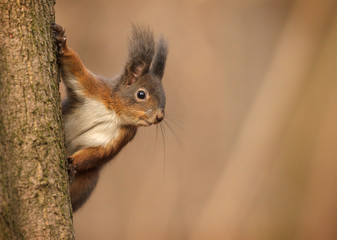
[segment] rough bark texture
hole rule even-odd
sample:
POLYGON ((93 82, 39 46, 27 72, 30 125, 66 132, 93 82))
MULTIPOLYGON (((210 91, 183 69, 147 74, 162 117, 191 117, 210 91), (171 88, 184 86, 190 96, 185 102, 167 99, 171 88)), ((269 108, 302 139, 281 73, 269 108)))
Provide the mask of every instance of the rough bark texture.
POLYGON ((50 23, 54 21, 54 1, 42 0, 38 1, 0 0, 0 239, 74 239, 65 158, 64 138, 60 107, 59 84, 55 51, 50 27, 50 23))

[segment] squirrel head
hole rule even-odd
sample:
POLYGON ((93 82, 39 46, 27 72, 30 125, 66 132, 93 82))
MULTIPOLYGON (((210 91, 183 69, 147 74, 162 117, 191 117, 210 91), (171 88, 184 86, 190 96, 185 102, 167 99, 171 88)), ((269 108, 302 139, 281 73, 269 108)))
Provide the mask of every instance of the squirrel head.
POLYGON ((160 38, 155 48, 155 44, 152 32, 147 28, 141 28, 137 26, 132 26, 132 33, 129 42, 129 56, 123 73, 119 76, 112 92, 112 108, 119 116, 124 124, 136 126, 149 126, 161 122, 164 118, 166 98, 162 83, 167 53, 167 45, 164 39, 160 38))

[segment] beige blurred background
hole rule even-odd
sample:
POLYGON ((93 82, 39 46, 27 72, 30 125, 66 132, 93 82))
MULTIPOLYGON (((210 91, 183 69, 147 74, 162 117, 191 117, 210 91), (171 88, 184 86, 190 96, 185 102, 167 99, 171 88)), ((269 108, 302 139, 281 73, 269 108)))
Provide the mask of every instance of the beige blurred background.
POLYGON ((168 39, 170 48, 164 82, 167 95, 167 122, 174 132, 165 123, 164 143, 160 130, 153 127, 141 129, 135 139, 103 170, 98 186, 86 205, 74 215, 76 239, 160 240, 297 239, 337 239, 337 0, 173 0, 123 1, 95 0, 58 0, 56 6, 56 21, 67 29, 68 43, 77 51, 88 68, 97 74, 113 76, 122 70, 127 54, 126 42, 130 24, 134 22, 151 26, 157 36, 163 34, 168 39))

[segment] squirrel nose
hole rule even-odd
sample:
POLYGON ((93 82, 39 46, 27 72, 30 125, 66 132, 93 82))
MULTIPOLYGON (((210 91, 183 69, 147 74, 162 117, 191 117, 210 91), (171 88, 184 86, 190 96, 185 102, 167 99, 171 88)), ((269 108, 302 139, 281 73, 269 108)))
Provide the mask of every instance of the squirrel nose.
POLYGON ((156 116, 157 123, 161 122, 163 120, 164 116, 164 112, 162 109, 156 116))

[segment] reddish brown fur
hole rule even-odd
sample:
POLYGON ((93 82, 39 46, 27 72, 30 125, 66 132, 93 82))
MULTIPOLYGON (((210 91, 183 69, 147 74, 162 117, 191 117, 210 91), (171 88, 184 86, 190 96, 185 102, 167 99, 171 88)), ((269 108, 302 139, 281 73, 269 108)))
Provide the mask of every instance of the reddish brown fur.
MULTIPOLYGON (((74 180, 71 184, 70 189, 73 210, 76 211, 85 202, 92 192, 98 180, 99 172, 103 165, 114 157, 127 143, 133 139, 137 131, 138 121, 146 119, 150 124, 160 122, 164 116, 165 96, 160 81, 152 81, 148 74, 147 79, 139 80, 142 76, 148 72, 154 53, 154 44, 153 37, 149 30, 150 29, 142 30, 135 27, 133 33, 133 38, 129 44, 129 60, 126 65, 125 72, 121 75, 118 83, 122 83, 113 89, 110 88, 105 81, 89 72, 83 64, 80 58, 72 49, 67 46, 63 28, 56 24, 52 26, 56 33, 56 38, 59 48, 59 57, 61 65, 63 79, 69 92, 69 104, 64 107, 68 109, 73 108, 72 111, 79 113, 76 109, 83 99, 90 98, 103 103, 105 107, 120 116, 124 120, 123 124, 118 123, 116 126, 111 128, 117 135, 111 133, 111 141, 103 135, 102 139, 106 139, 105 143, 98 146, 94 143, 91 148, 89 144, 82 148, 76 144, 75 151, 70 157, 72 166, 76 173, 74 180), (137 85, 141 81, 147 89, 154 89, 157 94, 155 99, 151 99, 151 94, 147 97, 146 102, 141 100, 132 105, 128 102, 130 99, 130 95, 121 94, 123 88, 137 85), (146 115, 144 109, 152 111, 152 115, 146 115), (130 122, 130 119, 135 120, 130 122)), ((166 58, 166 51, 159 51, 159 55, 157 54, 156 59, 161 59, 161 67, 165 64, 166 58)), ((84 125, 85 132, 97 126, 95 122, 101 119, 94 119, 89 125, 84 125)), ((89 111, 82 115, 75 115, 79 117, 86 116, 92 112, 91 108, 84 108, 89 111)), ((71 119, 71 111, 64 111, 64 115, 71 119)), ((73 127, 68 132, 77 133, 73 130, 77 126, 69 125, 73 127)), ((165 50, 167 46, 162 43, 161 48, 165 50)), ((159 76, 161 81, 163 70, 162 68, 159 76)), ((131 94, 131 99, 136 97, 131 94)), ((92 145, 92 138, 89 138, 92 145)), ((110 112, 106 115, 110 117, 110 112)), ((94 138, 97 138, 94 132, 94 138)))
POLYGON ((63 55, 59 56, 62 61, 64 69, 63 71, 70 73, 76 78, 83 87, 83 89, 87 96, 99 100, 107 106, 111 106, 112 100, 110 94, 110 90, 106 84, 102 81, 96 77, 86 69, 76 52, 75 52, 65 44, 64 46, 63 55))
POLYGON ((70 186, 71 198, 72 205, 73 211, 76 211, 79 207, 83 206, 82 205, 90 195, 95 187, 97 183, 99 175, 100 168, 93 168, 93 169, 83 172, 80 174, 78 174, 70 186))
POLYGON ((92 192, 97 183, 99 171, 103 165, 119 153, 119 152, 128 142, 132 140, 136 133, 137 128, 133 127, 122 127, 119 134, 118 138, 112 141, 109 145, 105 147, 101 147, 101 146, 82 149, 76 152, 70 157, 73 161, 73 164, 77 172, 74 181, 71 185, 70 190, 73 209, 75 211, 85 202, 92 192))
POLYGON ((130 140, 132 140, 136 133, 137 129, 134 127, 122 127, 119 133, 118 138, 113 140, 105 147, 100 146, 82 149, 74 153, 70 158, 73 159, 73 163, 75 167, 78 172, 85 171, 95 167, 100 166, 105 163, 109 160, 113 158, 130 140))

